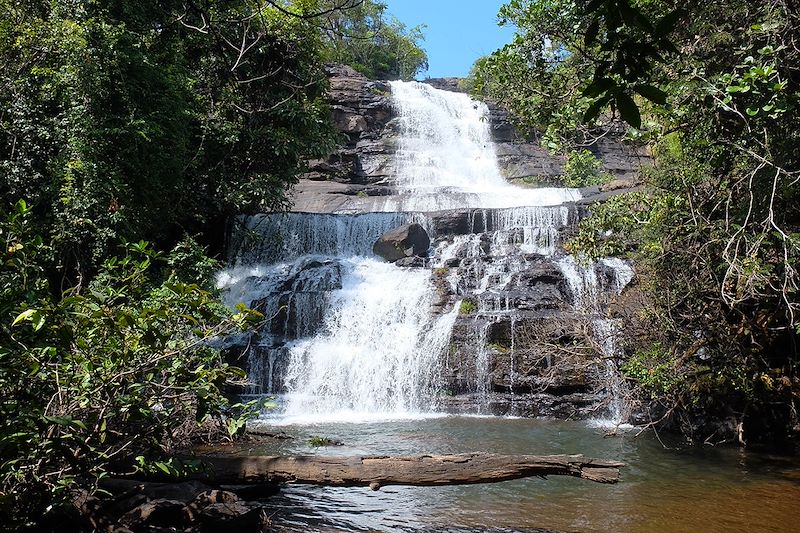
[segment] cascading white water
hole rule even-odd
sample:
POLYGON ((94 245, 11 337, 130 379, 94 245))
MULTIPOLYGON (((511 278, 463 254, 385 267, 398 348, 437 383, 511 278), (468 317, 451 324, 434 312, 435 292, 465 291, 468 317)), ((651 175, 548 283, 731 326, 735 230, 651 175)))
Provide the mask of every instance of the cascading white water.
POLYGON ((288 396, 286 415, 316 418, 333 417, 340 419, 367 418, 376 414, 400 416, 410 413, 432 410, 438 384, 439 351, 447 341, 455 315, 451 313, 432 321, 429 311, 433 292, 427 270, 402 268, 371 258, 352 258, 344 262, 346 272, 342 281, 342 288, 330 295, 331 312, 326 316, 323 327, 316 335, 291 342, 288 347, 290 355, 286 385, 288 396))
MULTIPOLYGON (((402 268, 372 257, 372 243, 384 232, 409 222, 429 223, 423 212, 470 208, 471 234, 458 237, 433 253, 432 265, 441 268, 449 261, 466 259, 473 270, 468 276, 447 275, 456 295, 464 291, 481 295, 478 313, 488 317, 477 330, 476 390, 487 396, 490 370, 486 339, 490 324, 504 314, 511 314, 513 337, 513 305, 504 289, 533 257, 553 256, 559 247, 559 231, 576 221, 576 208, 563 205, 581 198, 578 190, 555 188, 527 189, 509 185, 500 174, 490 133, 487 107, 465 95, 438 90, 415 82, 392 82, 392 94, 399 121, 396 183, 400 193, 386 197, 382 212, 358 215, 268 214, 240 218, 230 250, 232 267, 217 276, 227 305, 242 303, 259 308, 267 319, 250 341, 250 375, 256 379, 252 392, 285 392, 283 420, 305 422, 415 416, 434 409, 441 386, 443 352, 447 349, 460 306, 437 316, 430 313, 435 291, 429 269, 402 268)), ((514 384, 514 351, 512 346, 510 384, 514 384)))
POLYGON ((239 218, 237 222, 239 227, 235 233, 230 249, 231 260, 234 264, 249 265, 261 265, 308 255, 337 256, 371 256, 373 242, 384 233, 403 224, 421 221, 422 217, 418 217, 410 213, 391 213, 387 212, 352 215, 315 214, 303 213, 271 213, 239 218))
POLYGON ((435 267, 442 268, 455 258, 466 259, 469 266, 461 276, 452 273, 446 277, 452 289, 460 294, 469 289, 475 294, 482 294, 480 310, 490 312, 511 311, 511 303, 504 297, 491 298, 492 293, 501 293, 519 272, 527 268, 530 255, 553 256, 558 249, 560 231, 574 221, 574 211, 565 206, 535 206, 493 210, 478 210, 472 213, 470 225, 472 232, 466 235, 457 236, 450 241, 443 243, 434 253, 435 267), (485 242, 478 230, 489 230, 490 239, 485 242))
POLYGON ((488 125, 489 111, 485 104, 473 100, 466 94, 438 90, 427 84, 416 82, 391 81, 392 97, 400 118, 402 127, 399 148, 396 155, 397 183, 401 188, 414 193, 448 188, 484 191, 506 186, 499 169, 488 125))
POLYGON ((576 189, 554 188, 526 189, 510 185, 502 176, 498 165, 490 130, 489 111, 485 104, 471 99, 468 95, 436 89, 425 83, 396 81, 391 83, 392 98, 399 115, 400 137, 396 155, 397 185, 404 194, 386 198, 385 211, 426 212, 470 207, 493 208, 558 205, 581 199, 580 193, 576 189))
POLYGON ((599 311, 599 305, 598 297, 599 291, 598 280, 594 264, 585 265, 579 264, 575 257, 570 254, 561 258, 557 262, 558 266, 565 278, 573 297, 573 304, 576 310, 587 312, 595 312, 599 311))
POLYGON ((440 385, 440 355, 447 344, 458 309, 437 318, 431 317, 430 308, 434 292, 429 270, 402 268, 365 255, 342 257, 304 255, 291 261, 272 264, 239 265, 218 275, 218 286, 224 289, 223 299, 231 307, 241 302, 260 309, 267 316, 259 342, 260 349, 251 349, 250 374, 261 382, 252 392, 269 392, 278 358, 284 359, 285 377, 280 381, 285 391, 283 420, 308 422, 336 419, 341 420, 368 419, 376 417, 403 417, 431 411, 440 385))
POLYGON ((610 396, 608 420, 596 420, 597 425, 618 427, 626 423, 631 415, 626 398, 628 392, 626 384, 617 367, 617 359, 620 355, 617 345, 617 321, 602 316, 602 307, 599 296, 604 292, 599 279, 597 269, 604 267, 609 270, 613 276, 608 290, 613 294, 619 295, 635 276, 632 266, 618 258, 605 258, 595 263, 580 264, 574 256, 569 255, 558 260, 557 264, 565 278, 572 294, 574 308, 590 317, 592 334, 605 358, 605 384, 610 396))

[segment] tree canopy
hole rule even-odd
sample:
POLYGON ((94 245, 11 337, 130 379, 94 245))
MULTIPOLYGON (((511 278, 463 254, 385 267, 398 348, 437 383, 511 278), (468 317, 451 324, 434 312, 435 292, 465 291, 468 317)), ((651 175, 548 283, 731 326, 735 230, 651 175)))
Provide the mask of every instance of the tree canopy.
POLYGON ((476 90, 512 108, 523 125, 545 131, 544 141, 553 150, 568 150, 577 145, 587 145, 627 121, 626 140, 650 143, 653 165, 643 171, 647 192, 617 198, 594 209, 570 247, 592 257, 625 253, 636 260, 648 304, 628 320, 629 375, 664 405, 665 421, 680 422, 688 435, 705 441, 785 438, 798 428, 798 329, 800 325, 797 264, 800 257, 800 168, 797 119, 800 100, 800 56, 796 44, 800 21, 797 3, 789 0, 688 2, 671 0, 513 0, 501 8, 500 19, 519 28, 514 42, 477 63, 473 82, 476 90), (708 422, 732 420, 726 431, 708 422))
POLYGON ((422 26, 417 26, 409 29, 401 22, 387 13, 387 5, 383 2, 365 0, 352 9, 331 11, 322 22, 322 34, 326 49, 325 58, 332 62, 348 64, 368 77, 375 79, 395 79, 410 80, 428 68, 427 57, 419 42, 424 39, 422 26))
POLYGON ((326 79, 321 69, 319 33, 311 22, 268 7, 255 9, 247 2, 97 2, 2 2, 0 33, 0 192, 5 206, 26 198, 71 280, 107 256, 120 237, 173 243, 182 231, 195 232, 219 216, 233 212, 279 207, 307 158, 327 152, 335 141, 325 102, 326 79))

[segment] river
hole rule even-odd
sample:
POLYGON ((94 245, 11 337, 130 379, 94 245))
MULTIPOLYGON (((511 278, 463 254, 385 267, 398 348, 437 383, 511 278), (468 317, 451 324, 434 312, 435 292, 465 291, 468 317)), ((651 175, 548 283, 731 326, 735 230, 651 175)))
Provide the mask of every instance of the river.
POLYGON ((623 461, 622 481, 615 485, 603 485, 569 477, 534 478, 482 485, 435 487, 385 487, 376 493, 366 488, 337 488, 288 485, 267 505, 280 527, 290 531, 491 531, 640 532, 776 532, 800 531, 796 514, 800 497, 800 460, 727 447, 682 447, 671 441, 658 439, 653 432, 619 431, 610 436, 609 430, 589 422, 431 414, 424 417, 395 420, 292 424, 283 419, 264 419, 256 424, 272 431, 284 431, 291 439, 272 439, 240 449, 239 454, 397 455, 427 453, 461 453, 479 451, 506 454, 583 454, 590 457, 623 461), (322 436, 343 442, 341 446, 314 447, 309 444, 311 436, 322 436))

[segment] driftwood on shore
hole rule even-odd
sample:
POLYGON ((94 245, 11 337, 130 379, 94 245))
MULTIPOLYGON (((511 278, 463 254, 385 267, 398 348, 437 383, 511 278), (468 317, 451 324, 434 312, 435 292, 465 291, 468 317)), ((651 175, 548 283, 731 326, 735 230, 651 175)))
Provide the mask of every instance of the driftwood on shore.
POLYGON ((601 483, 615 483, 619 481, 619 469, 624 463, 587 458, 581 455, 501 455, 481 453, 447 455, 375 456, 278 456, 202 457, 208 471, 198 477, 222 484, 259 483, 291 483, 336 486, 370 486, 374 491, 385 485, 427 486, 490 483, 535 476, 562 475, 577 477, 601 483))

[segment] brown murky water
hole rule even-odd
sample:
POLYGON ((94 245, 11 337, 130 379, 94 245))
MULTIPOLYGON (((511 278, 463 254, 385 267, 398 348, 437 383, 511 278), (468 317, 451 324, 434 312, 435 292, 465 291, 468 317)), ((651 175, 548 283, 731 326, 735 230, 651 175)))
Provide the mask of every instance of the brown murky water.
POLYGON ((335 423, 278 427, 296 438, 249 449, 244 453, 397 454, 485 451, 496 453, 580 453, 594 457, 620 460, 627 463, 621 484, 603 485, 572 478, 528 479, 485 485, 442 487, 386 487, 378 492, 357 488, 287 487, 273 503, 276 520, 286 528, 298 531, 529 531, 539 529, 573 532, 787 532, 800 531, 800 460, 726 448, 665 449, 653 435, 625 432, 609 437, 604 430, 591 427, 585 423, 520 419, 450 417, 340 425, 335 423), (344 447, 311 448, 306 440, 316 434, 344 441, 344 447))

